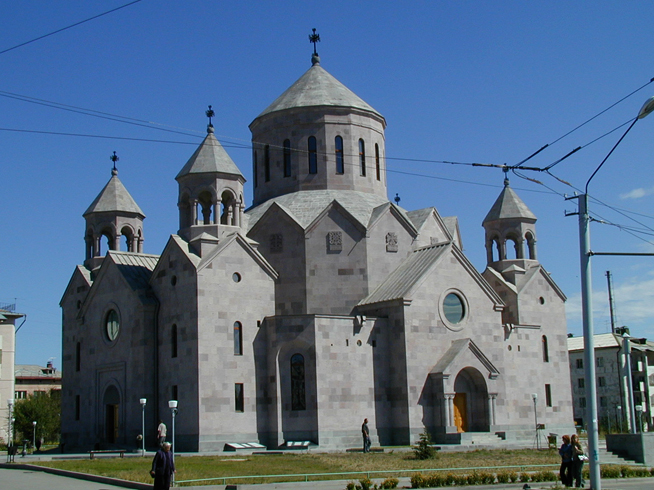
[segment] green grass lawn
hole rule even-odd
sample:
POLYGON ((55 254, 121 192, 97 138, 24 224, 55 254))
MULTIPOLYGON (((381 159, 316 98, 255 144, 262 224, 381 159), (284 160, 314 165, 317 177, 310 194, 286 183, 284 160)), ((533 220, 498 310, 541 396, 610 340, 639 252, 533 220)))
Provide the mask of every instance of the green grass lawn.
MULTIPOLYGON (((561 461, 556 450, 480 450, 469 452, 444 452, 429 460, 415 460, 412 452, 387 450, 383 453, 326 453, 269 455, 185 456, 176 459, 178 481, 233 476, 264 475, 287 475, 347 472, 382 472, 392 470, 414 470, 436 468, 474 468, 514 465, 519 465, 529 470, 529 466, 557 464, 561 461)), ((152 482, 149 472, 152 458, 99 458, 92 460, 59 460, 35 463, 40 465, 78 472, 95 474, 139 482, 152 482)), ((258 478, 245 480, 239 483, 257 483, 296 480, 292 478, 258 478)), ((361 475, 342 475, 331 477, 335 479, 356 479, 361 475)), ((194 482, 193 485, 222 483, 216 481, 194 482)), ((327 477, 313 477, 312 479, 327 479, 327 477)), ((384 476, 376 473, 375 478, 384 476)), ((410 476, 413 472, 408 472, 405 476, 410 476)))

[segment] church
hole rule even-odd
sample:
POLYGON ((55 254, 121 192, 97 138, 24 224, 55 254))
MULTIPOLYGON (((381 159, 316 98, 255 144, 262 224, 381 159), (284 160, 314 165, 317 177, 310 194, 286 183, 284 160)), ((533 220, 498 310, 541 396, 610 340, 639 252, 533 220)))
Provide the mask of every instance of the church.
POLYGON ((311 67, 252 121, 253 204, 245 209, 243 174, 214 135, 210 118, 206 137, 177 174, 179 226, 158 256, 144 253, 144 213, 122 183, 114 166, 110 180, 84 213, 86 260, 75 268, 61 300, 63 337, 62 441, 68 448, 134 446, 145 418, 147 447, 155 446, 157 420, 163 420, 171 431, 170 399, 178 402, 174 440, 178 451, 224 451, 230 444, 257 443, 271 449, 309 445, 328 450, 360 446, 362 419, 368 418, 373 445, 413 445, 425 429, 440 444, 500 444, 504 441, 533 441, 537 434, 573 432, 573 420, 564 295, 538 260, 536 218, 507 181, 483 220, 488 265, 480 274, 463 253, 457 217, 442 217, 434 207, 409 211, 388 200, 384 117, 324 69, 314 48, 311 67))

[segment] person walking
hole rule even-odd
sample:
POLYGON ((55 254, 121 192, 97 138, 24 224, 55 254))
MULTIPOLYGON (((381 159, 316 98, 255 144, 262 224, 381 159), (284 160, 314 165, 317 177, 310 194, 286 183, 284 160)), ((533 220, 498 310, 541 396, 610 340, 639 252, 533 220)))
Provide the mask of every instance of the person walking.
POLYGON ((571 438, 572 454, 572 476, 576 488, 583 488, 584 484, 582 473, 583 464, 586 457, 584 451, 577 434, 573 434, 571 438))
POLYGON ((362 425, 361 432, 362 430, 363 444, 363 452, 366 453, 370 451, 371 442, 369 434, 368 422, 368 418, 365 418, 362 425))
POLYGON ((560 448, 559 451, 562 460, 560 470, 560 475, 561 481, 565 487, 572 487, 572 449, 571 440, 569 435, 562 436, 563 443, 560 448))
POLYGON ((161 419, 159 419, 158 432, 158 446, 161 448, 166 439, 167 428, 166 426, 161 419))
POLYGON ((154 456, 150 473, 154 480, 153 490, 170 490, 171 482, 172 475, 176 472, 175 467, 174 460, 170 452, 171 444, 164 441, 161 447, 154 456))

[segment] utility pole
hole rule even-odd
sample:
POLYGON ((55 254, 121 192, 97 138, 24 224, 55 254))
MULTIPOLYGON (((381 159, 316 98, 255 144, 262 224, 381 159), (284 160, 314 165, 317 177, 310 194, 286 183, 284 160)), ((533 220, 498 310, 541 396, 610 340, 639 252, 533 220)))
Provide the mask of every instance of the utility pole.
POLYGON ((615 320, 615 315, 613 295, 612 286, 612 278, 611 271, 606 271, 606 275, 608 284, 609 304, 610 309, 611 331, 614 335, 616 333, 615 320))

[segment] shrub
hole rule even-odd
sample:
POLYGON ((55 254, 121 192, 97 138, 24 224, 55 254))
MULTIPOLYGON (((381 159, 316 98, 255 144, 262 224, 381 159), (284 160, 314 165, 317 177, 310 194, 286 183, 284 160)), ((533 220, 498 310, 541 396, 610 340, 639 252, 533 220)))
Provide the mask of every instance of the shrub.
POLYGON ((421 473, 417 473, 412 476, 410 480, 411 484, 411 488, 424 488, 425 486, 425 478, 421 473))
POLYGON ((419 436, 419 440, 417 445, 413 447, 413 450, 415 458, 421 460, 430 459, 435 457, 436 453, 435 449, 432 445, 431 437, 426 427, 419 436))
POLYGON ((468 476, 463 474, 456 474, 458 475, 454 475, 454 484, 458 486, 464 486, 468 484, 468 476))
POLYGON ((452 473, 447 473, 445 476, 445 482, 446 486, 450 486, 454 484, 456 481, 456 476, 452 473))
POLYGON ((480 483, 483 484, 494 484, 495 482, 495 475, 492 473, 485 471, 481 471, 483 472, 479 472, 480 483))
POLYGON ((505 471, 503 471, 497 473, 497 479, 498 483, 507 483, 511 482, 509 472, 505 471))
POLYGON ((470 485, 479 485, 482 481, 480 475, 480 474, 475 471, 474 470, 471 474, 467 475, 467 484, 470 485))
POLYGON ((428 479, 426 483, 428 487, 442 487, 447 485, 447 475, 440 473, 434 473, 429 475, 428 479))
POLYGON ((603 478, 620 478, 622 473, 621 472, 621 467, 613 465, 606 465, 604 466, 600 466, 600 476, 603 478))
POLYGON ((356 486, 362 490, 371 490, 373 486, 373 482, 370 479, 366 477, 359 480, 360 486, 356 486))
POLYGON ((627 478, 629 478, 633 476, 633 469, 630 467, 625 465, 621 465, 623 466, 620 466, 620 470, 622 477, 627 478))
POLYGON ((381 483, 380 488, 383 489, 395 489, 399 483, 399 482, 398 478, 388 477, 381 483))
POLYGON ((520 482, 523 483, 531 481, 531 477, 529 473, 521 473, 520 476, 520 482))
POLYGON ((635 477, 646 477, 650 476, 650 471, 648 468, 640 467, 636 467, 632 469, 634 478, 635 477))
POLYGON ((346 490, 355 490, 356 488, 356 486, 354 482, 348 482, 346 486, 346 490))

